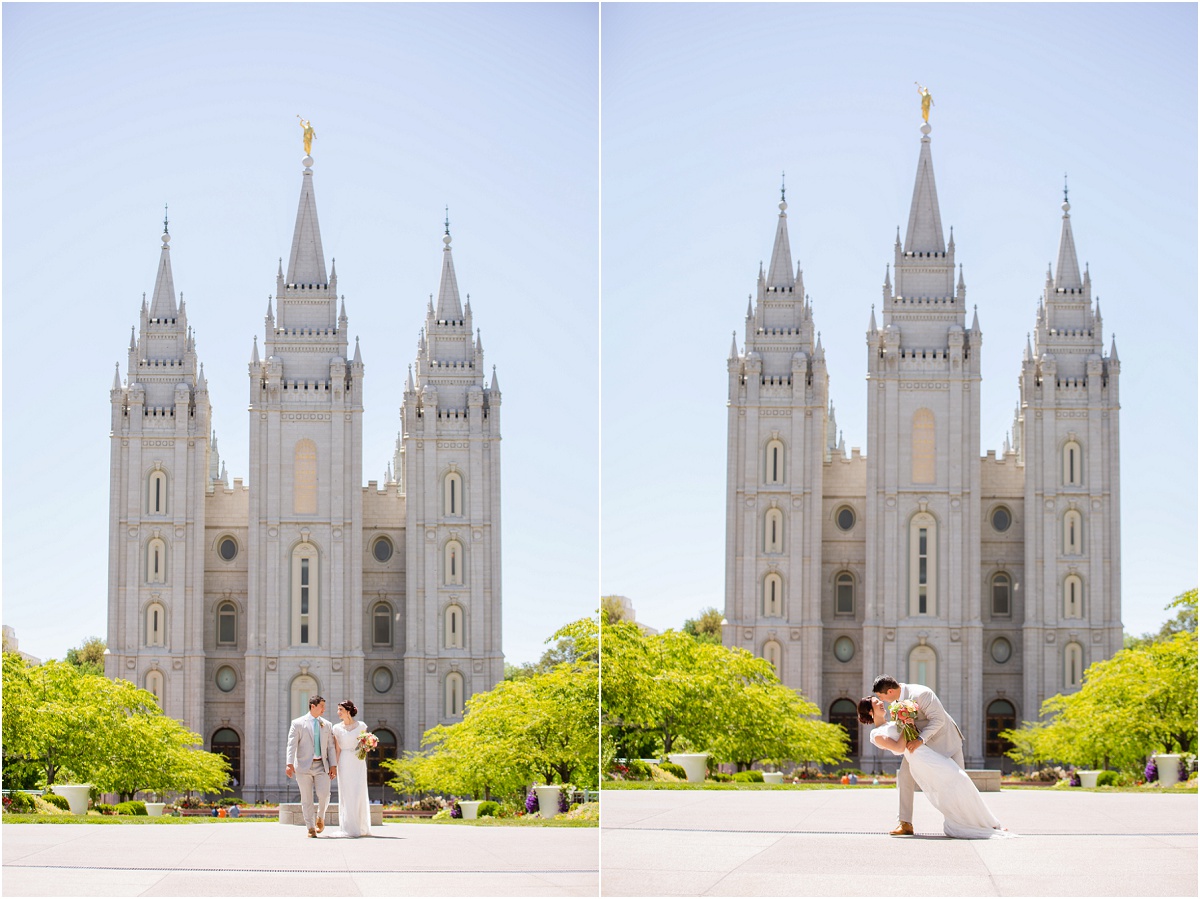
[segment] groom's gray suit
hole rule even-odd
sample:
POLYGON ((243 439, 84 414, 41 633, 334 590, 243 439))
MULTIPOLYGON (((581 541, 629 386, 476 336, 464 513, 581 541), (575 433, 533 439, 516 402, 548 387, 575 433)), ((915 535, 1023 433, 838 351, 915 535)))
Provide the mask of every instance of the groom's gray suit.
POLYGON ((314 831, 316 818, 324 820, 330 796, 330 770, 336 767, 336 743, 330 723, 322 718, 314 718, 311 713, 292 720, 288 737, 286 763, 294 767, 294 772, 299 790, 304 821, 310 831, 314 831), (321 743, 319 758, 315 749, 313 721, 319 722, 321 743), (314 786, 317 794, 318 808, 314 811, 313 796, 314 786))
MULTIPOLYGON (((962 748, 962 734, 957 724, 945 710, 933 690, 924 685, 900 683, 900 700, 913 700, 918 706, 916 725, 922 742, 940 754, 954 760, 960 768, 965 769, 962 748)), ((913 819, 914 791, 915 782, 909 764, 909 755, 906 751, 897 778, 897 785, 899 792, 899 821, 911 823, 913 819)))

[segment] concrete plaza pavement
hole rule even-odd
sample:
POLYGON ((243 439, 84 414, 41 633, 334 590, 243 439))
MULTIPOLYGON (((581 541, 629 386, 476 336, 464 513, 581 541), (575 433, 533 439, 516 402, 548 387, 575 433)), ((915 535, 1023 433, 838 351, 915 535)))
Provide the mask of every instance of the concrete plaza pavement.
POLYGON ((776 791, 609 791, 604 794, 601 839, 601 892, 612 896, 1197 896, 1197 795, 1108 793, 1046 788, 983 794, 992 812, 1020 838, 979 841, 950 840, 942 835, 940 815, 919 792, 914 810, 916 837, 887 837, 896 819, 897 795, 895 789, 851 789, 776 791))
POLYGON ((339 839, 326 833, 313 841, 301 827, 246 820, 173 825, 4 824, 3 829, 3 896, 444 896, 598 896, 598 829, 592 828, 512 827, 390 823, 372 829, 371 838, 339 839))

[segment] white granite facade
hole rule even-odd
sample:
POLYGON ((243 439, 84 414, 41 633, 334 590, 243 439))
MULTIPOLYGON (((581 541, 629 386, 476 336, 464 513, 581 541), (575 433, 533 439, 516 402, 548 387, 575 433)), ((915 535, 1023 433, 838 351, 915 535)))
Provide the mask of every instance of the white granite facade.
POLYGON ((164 709, 238 760, 239 792, 246 797, 284 793, 283 761, 288 722, 307 711, 307 696, 320 692, 331 704, 351 697, 370 728, 402 749, 416 749, 425 729, 460 719, 464 701, 502 678, 500 559, 500 392, 495 376, 484 378, 482 341, 458 295, 447 222, 437 312, 430 301, 415 364, 401 392, 401 429, 386 483, 362 485, 362 387, 365 370, 359 345, 349 348, 345 299, 338 295, 336 267, 327 274, 318 223, 311 158, 307 156, 287 274, 280 263, 274 296, 267 306, 262 351, 255 336, 249 369, 250 483, 228 478, 218 456, 209 395, 182 301, 176 306, 166 222, 153 301, 142 305, 140 328, 131 339, 126 380, 117 371, 112 388, 108 676, 128 678, 158 694, 164 709))
POLYGON ((785 201, 781 205, 772 260, 747 311, 744 347, 730 352, 725 641, 775 661, 782 679, 819 704, 826 719, 845 722, 859 742, 858 763, 866 769, 885 765, 853 722, 853 705, 879 673, 932 685, 963 729, 968 767, 1008 767, 994 735, 1002 728, 1036 717, 1045 697, 1077 688, 1083 668, 1121 648, 1118 409, 1119 364, 1115 344, 1104 353, 1098 304, 1092 302, 1089 274, 1080 276, 1066 201, 1056 273, 1048 273, 1032 343, 1026 349, 1011 445, 980 455, 980 361, 983 341, 977 312, 968 320, 966 289, 953 238, 943 238, 928 126, 924 126, 906 236, 898 235, 883 287, 881 324, 872 305, 867 336, 868 453, 847 452, 837 431, 821 340, 814 337, 814 306, 803 290, 802 272, 792 274, 785 201))

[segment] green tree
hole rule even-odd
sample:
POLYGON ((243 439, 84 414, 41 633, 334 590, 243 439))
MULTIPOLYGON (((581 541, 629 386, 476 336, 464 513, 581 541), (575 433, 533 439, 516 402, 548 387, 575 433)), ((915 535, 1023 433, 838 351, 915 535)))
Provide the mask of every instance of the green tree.
POLYGON ((107 649, 105 641, 99 637, 93 636, 88 638, 78 647, 67 650, 66 661, 84 673, 100 675, 104 675, 104 655, 107 649))
POLYGON ((722 623, 724 616, 716 609, 712 607, 702 609, 698 618, 686 620, 683 627, 683 632, 701 641, 720 645, 722 641, 722 623))
POLYGON ((1147 755, 1160 751, 1196 752, 1197 744, 1197 645, 1195 632, 1181 631, 1172 636, 1122 650, 1109 659, 1095 663, 1086 670, 1081 688, 1075 693, 1052 696, 1043 703, 1040 723, 1025 722, 1022 728, 1004 733, 1015 745, 1008 755, 1018 761, 1051 760, 1087 767, 1111 766, 1132 772, 1139 771, 1147 755))
POLYGON ((621 621, 627 620, 628 611, 620 596, 613 595, 601 597, 601 617, 606 624, 614 624, 621 621))
POLYGON ((1124 647, 1128 649, 1166 640, 1179 633, 1197 633, 1197 589, 1194 588, 1175 597, 1165 608, 1166 610, 1177 609, 1175 615, 1163 624, 1157 634, 1145 633, 1141 637, 1125 636, 1124 647))

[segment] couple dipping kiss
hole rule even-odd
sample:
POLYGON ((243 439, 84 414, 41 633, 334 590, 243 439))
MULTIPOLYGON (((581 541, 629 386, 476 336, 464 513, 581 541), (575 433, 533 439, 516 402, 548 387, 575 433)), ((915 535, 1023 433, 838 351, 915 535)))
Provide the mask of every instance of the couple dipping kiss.
POLYGON ((932 690, 920 684, 902 684, 888 676, 879 676, 872 685, 874 695, 861 699, 857 707, 860 723, 875 725, 869 736, 873 744, 903 758, 897 778, 899 794, 899 824, 890 835, 913 835, 914 782, 920 786, 927 799, 944 817, 943 833, 952 838, 981 839, 1016 836, 1004 828, 988 809, 964 767, 961 732, 932 690), (903 703, 895 709, 895 720, 888 720, 891 703, 903 703), (910 725, 908 736, 904 732, 904 724, 910 725))
POLYGON ((370 812, 367 795, 367 766, 365 758, 358 758, 359 736, 367 726, 354 721, 358 709, 350 699, 338 704, 337 710, 341 723, 333 725, 322 717, 326 702, 320 695, 309 698, 309 713, 292 721, 288 736, 285 774, 290 778, 295 777, 299 788, 302 810, 309 837, 315 838, 325 827, 324 819, 329 802, 331 780, 337 779, 339 786, 338 816, 340 837, 370 836, 370 812), (319 806, 314 810, 313 795, 315 787, 319 806))

